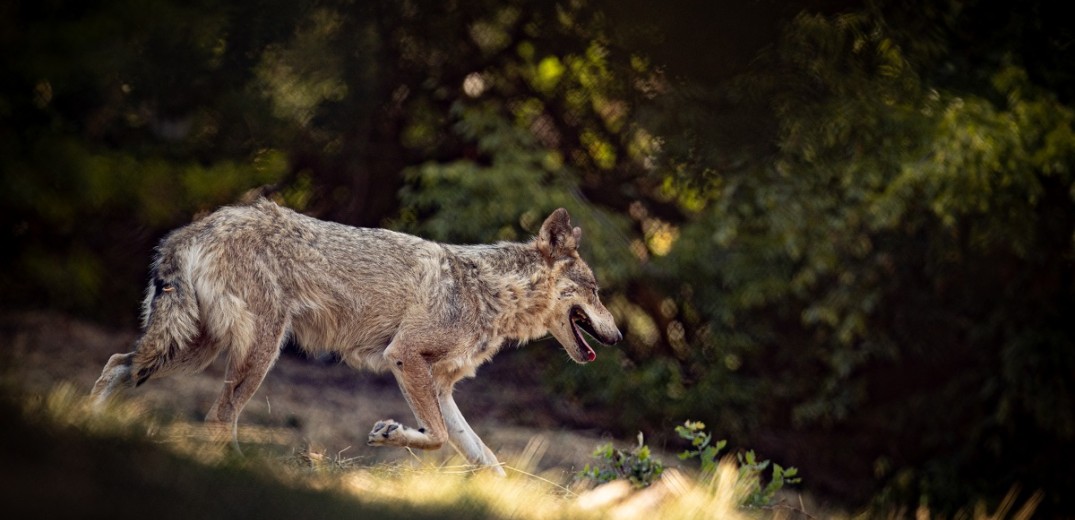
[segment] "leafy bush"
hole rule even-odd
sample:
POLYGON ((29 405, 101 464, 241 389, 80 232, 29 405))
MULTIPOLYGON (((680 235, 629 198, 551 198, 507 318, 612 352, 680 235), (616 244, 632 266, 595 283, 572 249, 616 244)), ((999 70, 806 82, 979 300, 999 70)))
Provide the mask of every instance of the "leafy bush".
POLYGON ((682 438, 691 442, 692 449, 683 452, 678 456, 682 461, 691 458, 698 458, 701 464, 701 469, 704 474, 711 474, 716 471, 718 461, 717 456, 727 444, 727 440, 719 440, 716 445, 711 445, 712 435, 704 431, 705 425, 702 421, 688 421, 684 425, 675 427, 676 433, 682 438))
MULTIPOLYGON (((775 496, 786 484, 797 484, 802 482, 796 467, 785 468, 778 464, 772 464, 772 476, 763 487, 761 480, 765 471, 771 464, 770 460, 758 461, 754 450, 737 453, 740 480, 748 482, 749 490, 742 505, 746 507, 759 508, 773 505, 775 496)), ((710 477, 715 474, 719 461, 717 457, 727 444, 727 440, 721 440, 712 445, 712 434, 705 431, 705 424, 700 421, 688 421, 681 426, 677 426, 675 430, 680 437, 691 442, 691 448, 681 453, 678 457, 682 460, 698 458, 703 476, 710 477)))
POLYGON ((784 468, 778 464, 773 464, 772 477, 763 487, 760 480, 765 470, 770 464, 770 460, 757 461, 754 450, 736 454, 740 465, 740 479, 749 479, 755 483, 743 504, 744 506, 759 508, 773 505, 776 493, 782 489, 785 484, 796 484, 801 482, 801 478, 797 477, 798 471, 795 467, 784 468))
MULTIPOLYGON (((618 479, 628 480, 635 488, 648 487, 659 479, 664 469, 663 463, 652 456, 650 448, 645 445, 642 432, 637 437, 638 445, 630 451, 619 450, 610 443, 603 444, 596 449, 593 456, 600 463, 593 466, 587 465, 578 476, 603 483, 618 479)), ((740 505, 747 508, 766 508, 774 505, 776 494, 787 484, 802 483, 796 467, 786 468, 769 460, 759 461, 754 449, 736 454, 739 481, 746 486, 747 491, 740 505), (772 465, 772 470, 770 479, 763 485, 764 472, 772 465)), ((691 447, 678 455, 681 460, 698 459, 703 482, 712 482, 717 473, 720 461, 718 457, 727 444, 726 439, 712 443, 712 434, 706 431, 704 422, 687 420, 682 426, 676 426, 675 431, 681 438, 690 441, 691 447)))
POLYGON ((659 479, 664 470, 663 463, 652 456, 650 448, 644 444, 644 435, 640 432, 637 438, 638 446, 628 452, 614 447, 612 443, 607 443, 600 446, 595 450, 593 457, 600 463, 591 467, 588 463, 580 473, 580 477, 588 478, 603 484, 618 479, 624 479, 630 482, 636 488, 648 487, 659 479))

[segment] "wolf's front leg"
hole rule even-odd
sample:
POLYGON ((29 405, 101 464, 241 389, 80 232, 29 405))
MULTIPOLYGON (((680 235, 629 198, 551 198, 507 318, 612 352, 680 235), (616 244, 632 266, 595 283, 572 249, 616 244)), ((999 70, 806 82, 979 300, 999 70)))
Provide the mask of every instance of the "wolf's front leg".
POLYGON ((505 472, 496 457, 469 425, 463 416, 455 402, 450 389, 438 394, 441 411, 447 428, 450 441, 455 448, 472 464, 489 467, 500 476, 505 476, 505 472))
POLYGON ((368 437, 368 444, 372 446, 395 446, 431 450, 438 449, 449 439, 436 395, 434 382, 429 364, 419 351, 404 343, 399 342, 397 337, 386 349, 384 354, 404 396, 419 423, 419 429, 407 427, 390 419, 377 422, 368 437))
POLYGON ((391 419, 377 421, 368 436, 367 444, 371 446, 387 446, 410 447, 425 449, 438 449, 443 443, 432 445, 430 438, 425 428, 411 428, 391 419))

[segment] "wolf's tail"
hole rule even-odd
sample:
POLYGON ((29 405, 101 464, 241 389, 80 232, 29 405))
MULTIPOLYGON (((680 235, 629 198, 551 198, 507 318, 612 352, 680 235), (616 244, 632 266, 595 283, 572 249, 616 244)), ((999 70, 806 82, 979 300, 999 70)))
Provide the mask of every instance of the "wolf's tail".
POLYGON ((143 308, 144 331, 136 346, 131 367, 135 386, 140 385, 151 377, 180 369, 199 370, 205 366, 200 363, 191 363, 198 361, 203 329, 200 323, 198 303, 193 282, 189 277, 190 270, 181 265, 181 256, 191 257, 195 255, 177 255, 174 248, 169 251, 162 243, 151 272, 152 279, 148 288, 143 308))

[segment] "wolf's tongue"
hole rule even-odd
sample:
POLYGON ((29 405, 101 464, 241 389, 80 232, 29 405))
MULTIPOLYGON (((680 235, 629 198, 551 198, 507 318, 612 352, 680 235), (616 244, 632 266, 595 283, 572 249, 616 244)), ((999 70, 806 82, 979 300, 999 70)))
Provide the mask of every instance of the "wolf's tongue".
POLYGON ((592 347, 591 347, 586 339, 585 335, 576 327, 576 333, 577 337, 580 341, 580 349, 581 353, 587 362, 591 362, 596 359, 596 353, 592 347))
MULTIPOLYGON (((574 315, 570 318, 572 330, 574 334, 579 352, 586 362, 590 362, 597 358, 594 350, 589 344, 585 336, 590 332, 584 333, 576 319, 578 318, 574 315)), ((585 316, 583 315, 580 317, 585 321, 585 316)))

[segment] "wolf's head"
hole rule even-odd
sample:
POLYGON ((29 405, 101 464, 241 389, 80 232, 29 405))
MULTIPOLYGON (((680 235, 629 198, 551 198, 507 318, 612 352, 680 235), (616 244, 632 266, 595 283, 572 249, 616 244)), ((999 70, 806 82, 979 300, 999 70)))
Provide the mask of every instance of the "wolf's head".
POLYGON ((580 257, 577 250, 581 236, 581 228, 571 226, 569 213, 561 207, 554 212, 544 221, 535 243, 547 263, 554 278, 555 291, 554 298, 545 319, 545 324, 550 332, 561 344, 573 360, 582 365, 596 359, 596 353, 588 343, 583 332, 605 344, 612 344, 622 340, 622 335, 616 326, 613 316, 604 306, 598 296, 598 286, 591 269, 580 257))

